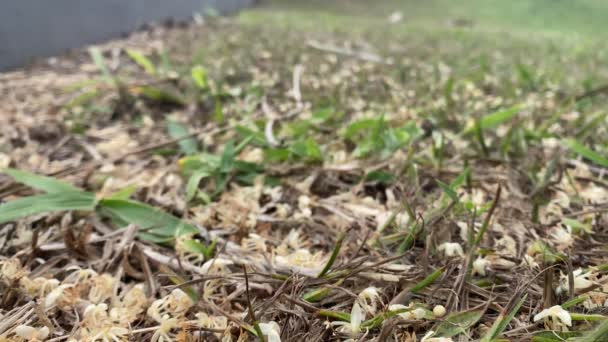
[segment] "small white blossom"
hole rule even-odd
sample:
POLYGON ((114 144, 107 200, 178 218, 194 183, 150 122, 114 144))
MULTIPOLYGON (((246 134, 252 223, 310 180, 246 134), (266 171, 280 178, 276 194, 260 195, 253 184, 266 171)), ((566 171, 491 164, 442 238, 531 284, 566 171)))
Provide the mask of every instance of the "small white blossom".
POLYGON ((532 269, 541 267, 539 265, 533 257, 527 254, 525 254, 521 264, 523 265, 527 265, 532 269))
POLYGON ((372 315, 375 315, 378 308, 378 303, 382 303, 378 289, 374 287, 368 287, 359 293, 357 300, 363 309, 372 315))
POLYGON ((50 332, 48 327, 37 328, 26 325, 20 325, 15 328, 15 333, 20 337, 28 341, 44 341, 48 336, 50 332))
POLYGON ((63 297, 65 289, 70 288, 75 286, 71 284, 66 284, 68 285, 61 285, 52 290, 45 298, 44 301, 44 309, 45 311, 51 309, 59 300, 59 299, 63 297))
POLYGON ((552 229, 550 233, 551 239, 555 242, 558 249, 565 249, 571 247, 574 242, 574 239, 569 229, 559 227, 555 227, 557 228, 552 229))
POLYGON ((365 314, 358 303, 355 301, 351 310, 351 321, 349 322, 339 321, 335 321, 330 324, 338 326, 341 326, 337 329, 341 332, 347 333, 352 336, 361 333, 361 323, 365 318, 365 314))
POLYGON ((564 309, 559 305, 556 305, 552 307, 544 310, 534 316, 533 320, 536 322, 542 319, 547 318, 552 318, 556 323, 555 319, 558 319, 559 321, 567 326, 572 326, 571 316, 569 312, 564 309))
POLYGON ((285 256, 279 255, 275 256, 275 264, 278 269, 286 269, 292 271, 292 272, 314 277, 318 275, 325 265, 326 259, 321 252, 313 254, 308 249, 299 249, 285 256))
MULTIPOLYGON (((593 273, 589 272, 583 273, 583 270, 579 268, 573 272, 574 287, 574 291, 588 288, 594 285, 593 281, 588 278, 593 277, 593 273)), ((557 294, 569 291, 569 287, 570 288, 568 275, 562 273, 560 277, 560 284, 556 290, 557 294)))
POLYGON ((437 249, 444 252, 447 257, 451 257, 458 256, 463 257, 464 253, 461 245, 457 243, 447 242, 440 244, 437 249))
POLYGON ((486 274, 486 270, 489 266, 490 265, 490 261, 488 259, 479 257, 473 263, 473 268, 472 272, 474 276, 474 274, 480 274, 478 275, 485 276, 486 274))

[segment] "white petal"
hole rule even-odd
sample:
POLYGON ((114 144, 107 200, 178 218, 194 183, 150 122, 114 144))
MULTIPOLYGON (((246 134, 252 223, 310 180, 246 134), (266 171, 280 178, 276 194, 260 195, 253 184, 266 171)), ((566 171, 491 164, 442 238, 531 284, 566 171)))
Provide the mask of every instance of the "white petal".
POLYGON ((359 332, 359 328, 361 323, 365 317, 365 314, 361 308, 358 303, 354 302, 351 312, 351 323, 352 331, 355 333, 359 332))
POLYGON ((417 308, 412 312, 414 316, 417 320, 423 319, 426 315, 426 310, 425 310, 421 308, 417 308))
POLYGON ((408 307, 404 305, 400 304, 392 304, 390 305, 389 306, 389 311, 396 311, 406 309, 408 309, 408 307))
POLYGON ((281 342, 281 340, 280 336, 278 332, 273 330, 268 334, 268 338, 267 341, 270 342, 281 342))
POLYGON ((549 309, 544 309, 539 313, 534 316, 533 321, 536 322, 540 320, 550 316, 551 315, 549 309))
POLYGON ((38 335, 37 329, 33 327, 25 325, 20 325, 16 327, 15 332, 18 336, 22 338, 27 340, 31 340, 37 337, 38 335))
POLYGON ((560 320, 562 322, 567 326, 572 326, 571 316, 569 312, 563 309, 561 309, 556 315, 560 320))
POLYGON ((595 284, 591 281, 583 277, 577 277, 575 278, 574 279, 574 288, 577 289, 585 289, 594 285, 595 284))
POLYGON ((486 276, 486 267, 490 264, 489 260, 488 260, 484 258, 477 258, 473 263, 473 272, 474 274, 478 274, 482 276, 486 276))
POLYGON ((276 322, 272 321, 271 322, 265 323, 260 323, 259 325, 262 332, 266 337, 267 335, 267 341, 270 342, 281 342, 280 333, 280 327, 276 322))
POLYGON ((46 325, 38 330, 38 339, 43 340, 45 340, 49 335, 50 331, 48 327, 46 325))

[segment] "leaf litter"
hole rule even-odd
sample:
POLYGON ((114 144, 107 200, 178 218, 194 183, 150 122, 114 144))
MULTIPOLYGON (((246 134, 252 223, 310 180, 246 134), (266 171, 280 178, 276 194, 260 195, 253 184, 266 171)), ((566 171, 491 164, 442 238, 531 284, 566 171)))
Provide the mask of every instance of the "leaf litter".
MULTIPOLYGON (((543 66, 534 69, 518 63, 521 79, 513 79, 514 66, 505 61, 506 48, 499 47, 485 67, 471 69, 471 61, 450 62, 428 58, 428 45, 413 40, 409 46, 420 50, 403 54, 404 46, 367 36, 378 48, 339 32, 319 36, 301 29, 285 30, 278 44, 269 26, 218 19, 210 24, 180 28, 159 27, 1 77, 0 88, 7 99, 2 105, 0 148, 1 179, 0 341, 176 341, 219 340, 225 341, 374 340, 436 341, 561 340, 601 341, 606 335, 605 313, 608 300, 606 241, 608 187, 606 181, 607 129, 603 94, 585 95, 576 76, 566 71, 549 79, 543 66), (205 50, 190 50, 199 43, 205 50)), ((441 40, 450 55, 463 53, 441 40)), ((478 46, 472 53, 487 53, 478 46)))

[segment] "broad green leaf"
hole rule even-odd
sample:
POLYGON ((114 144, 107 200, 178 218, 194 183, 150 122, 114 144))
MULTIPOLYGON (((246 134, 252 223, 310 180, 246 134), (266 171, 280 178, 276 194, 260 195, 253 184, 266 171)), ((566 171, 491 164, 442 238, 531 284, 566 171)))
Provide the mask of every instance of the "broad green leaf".
POLYGON ((374 127, 378 125, 378 119, 362 119, 351 124, 347 127, 343 135, 346 139, 350 139, 354 137, 355 135, 361 131, 373 129, 374 127))
POLYGON ((104 198, 108 199, 112 199, 125 200, 129 199, 132 194, 138 189, 135 185, 131 185, 126 187, 121 190, 115 192, 104 198))
POLYGON ((1 172, 6 173, 17 181, 29 187, 49 193, 77 192, 81 192, 82 190, 70 184, 51 177, 43 176, 20 170, 12 169, 6 169, 1 172))
POLYGON ((396 178, 392 173, 387 172, 378 170, 379 171, 374 171, 367 173, 365 177, 365 181, 370 182, 375 182, 383 184, 391 184, 395 182, 396 178))
MULTIPOLYGON (((173 120, 167 120, 167 129, 169 134, 172 138, 177 139, 182 138, 189 135, 190 133, 187 128, 183 125, 173 120)), ((187 155, 192 155, 198 153, 198 143, 196 139, 192 137, 181 139, 178 143, 181 150, 187 155)))
POLYGON ((0 224, 36 214, 51 212, 79 210, 91 211, 95 209, 96 201, 95 194, 81 191, 71 191, 69 192, 62 192, 31 196, 14 200, 0 205, 0 224))
MULTIPOLYGON (((500 111, 489 114, 481 118, 478 122, 478 127, 482 130, 493 129, 510 120, 518 114, 521 110, 520 106, 517 105, 510 108, 500 111)), ((464 132, 468 134, 471 133, 475 130, 475 127, 470 127, 464 132)))
POLYGON ((291 153, 289 149, 285 148, 266 148, 268 149, 264 149, 264 159, 270 162, 283 162, 288 161, 291 155, 291 153))
POLYGON ((160 88, 151 86, 144 86, 140 87, 133 88, 134 94, 140 94, 149 99, 161 103, 170 104, 180 106, 186 105, 186 100, 182 96, 160 88))
POLYGON ((98 69, 102 72, 102 76, 105 82, 111 85, 116 86, 117 82, 116 78, 111 74, 105 62, 105 59, 100 49, 96 47, 89 48, 89 53, 94 63, 98 69))
POLYGON ((182 242, 183 245, 189 252, 204 255, 207 253, 207 248, 205 245, 198 241, 194 240, 187 240, 182 242))
POLYGON ((487 115, 481 118, 480 123, 481 128, 485 130, 486 129, 491 129, 495 128, 504 123, 510 120, 517 115, 521 111, 520 106, 513 106, 513 107, 487 115))
POLYGON ((125 226, 129 224, 136 224, 142 232, 142 238, 157 241, 154 237, 160 240, 169 240, 177 236, 192 233, 199 232, 195 227, 182 221, 178 218, 141 202, 126 200, 104 199, 99 202, 99 207, 102 213, 108 214, 118 226, 125 226))
MULTIPOLYGON (((574 338, 579 337, 582 335, 580 332, 574 331, 570 332, 548 331, 544 331, 534 334, 531 340, 533 342, 561 342, 565 341, 570 338, 574 338)), ((589 341, 595 341, 594 339, 589 341)), ((598 342, 601 340, 596 340, 598 342)))
POLYGON ((563 142, 569 149, 600 166, 608 168, 608 160, 607 158, 592 150, 580 143, 573 139, 567 139, 563 142))
POLYGON ((590 234, 593 232, 591 225, 592 224, 586 224, 581 222, 577 220, 564 217, 563 219, 562 217, 562 223, 570 227, 574 233, 579 233, 584 232, 590 234))
POLYGON ((308 138, 308 139, 294 143, 290 148, 291 152, 299 158, 309 161, 320 161, 323 159, 321 150, 317 143, 312 138, 308 138))
POLYGON ((127 53, 130 58, 141 67, 149 74, 154 76, 157 72, 154 63, 142 53, 136 50, 131 49, 127 49, 127 53))
POLYGON ((204 170, 197 170, 191 175, 188 181, 186 188, 186 200, 189 202, 194 198, 197 192, 199 185, 200 181, 205 178, 211 176, 209 175, 211 174, 204 170))
POLYGON ((191 76, 195 84, 198 88, 202 90, 206 89, 208 85, 207 80, 207 73, 205 68, 199 65, 195 66, 191 69, 191 76))
POLYGON ((451 314, 433 330, 436 332, 435 335, 445 337, 453 337, 465 332, 479 321, 483 314, 483 310, 475 310, 473 311, 467 311, 459 312, 451 314))

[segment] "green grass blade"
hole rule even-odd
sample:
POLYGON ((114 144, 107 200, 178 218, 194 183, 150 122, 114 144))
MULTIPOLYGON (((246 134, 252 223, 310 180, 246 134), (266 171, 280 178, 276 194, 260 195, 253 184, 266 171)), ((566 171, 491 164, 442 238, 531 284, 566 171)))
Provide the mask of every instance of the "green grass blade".
POLYGON ((502 313, 494 323, 490 329, 486 334, 481 340, 480 342, 490 342, 494 340, 499 337, 510 322, 517 313, 527 298, 527 293, 515 306, 507 316, 505 316, 502 313))
POLYGON ((118 82, 114 76, 110 72, 106 64, 105 59, 100 49, 96 47, 89 48, 89 53, 93 61, 97 68, 101 71, 103 80, 107 83, 113 86, 116 86, 118 82))
POLYGON ((567 139, 563 142, 569 149, 587 159, 600 166, 608 168, 608 160, 607 158, 592 150, 577 141, 573 139, 567 139))
POLYGON ((127 55, 137 64, 144 69, 147 73, 151 75, 155 75, 157 72, 156 68, 154 64, 151 60, 142 53, 139 51, 132 49, 127 49, 127 55))
POLYGON ((32 196, 11 201, 0 205, 0 224, 36 214, 51 212, 78 210, 87 210, 91 211, 95 209, 96 201, 95 194, 81 191, 77 192, 72 192, 55 193, 32 196))
POLYGON ((339 253, 346 235, 345 233, 342 233, 338 238, 335 246, 330 257, 322 271, 319 273, 318 277, 320 278, 324 276, 329 272, 335 261, 339 253))
POLYGON ((489 114, 481 118, 479 122, 480 128, 483 130, 493 129, 510 120, 516 116, 521 110, 520 106, 513 106, 513 107, 500 111, 489 114))
POLYGON ((81 192, 82 190, 70 184, 51 177, 37 175, 29 172, 13 169, 6 169, 1 172, 6 173, 17 181, 29 187, 49 193, 77 192, 81 192))
POLYGON ((459 200, 458 193, 449 185, 437 179, 436 178, 436 182, 438 185, 449 198, 453 201, 458 202, 459 200))
POLYGON ((443 273, 445 269, 444 267, 441 267, 425 278, 411 289, 410 292, 415 294, 427 287, 440 277, 443 273))

